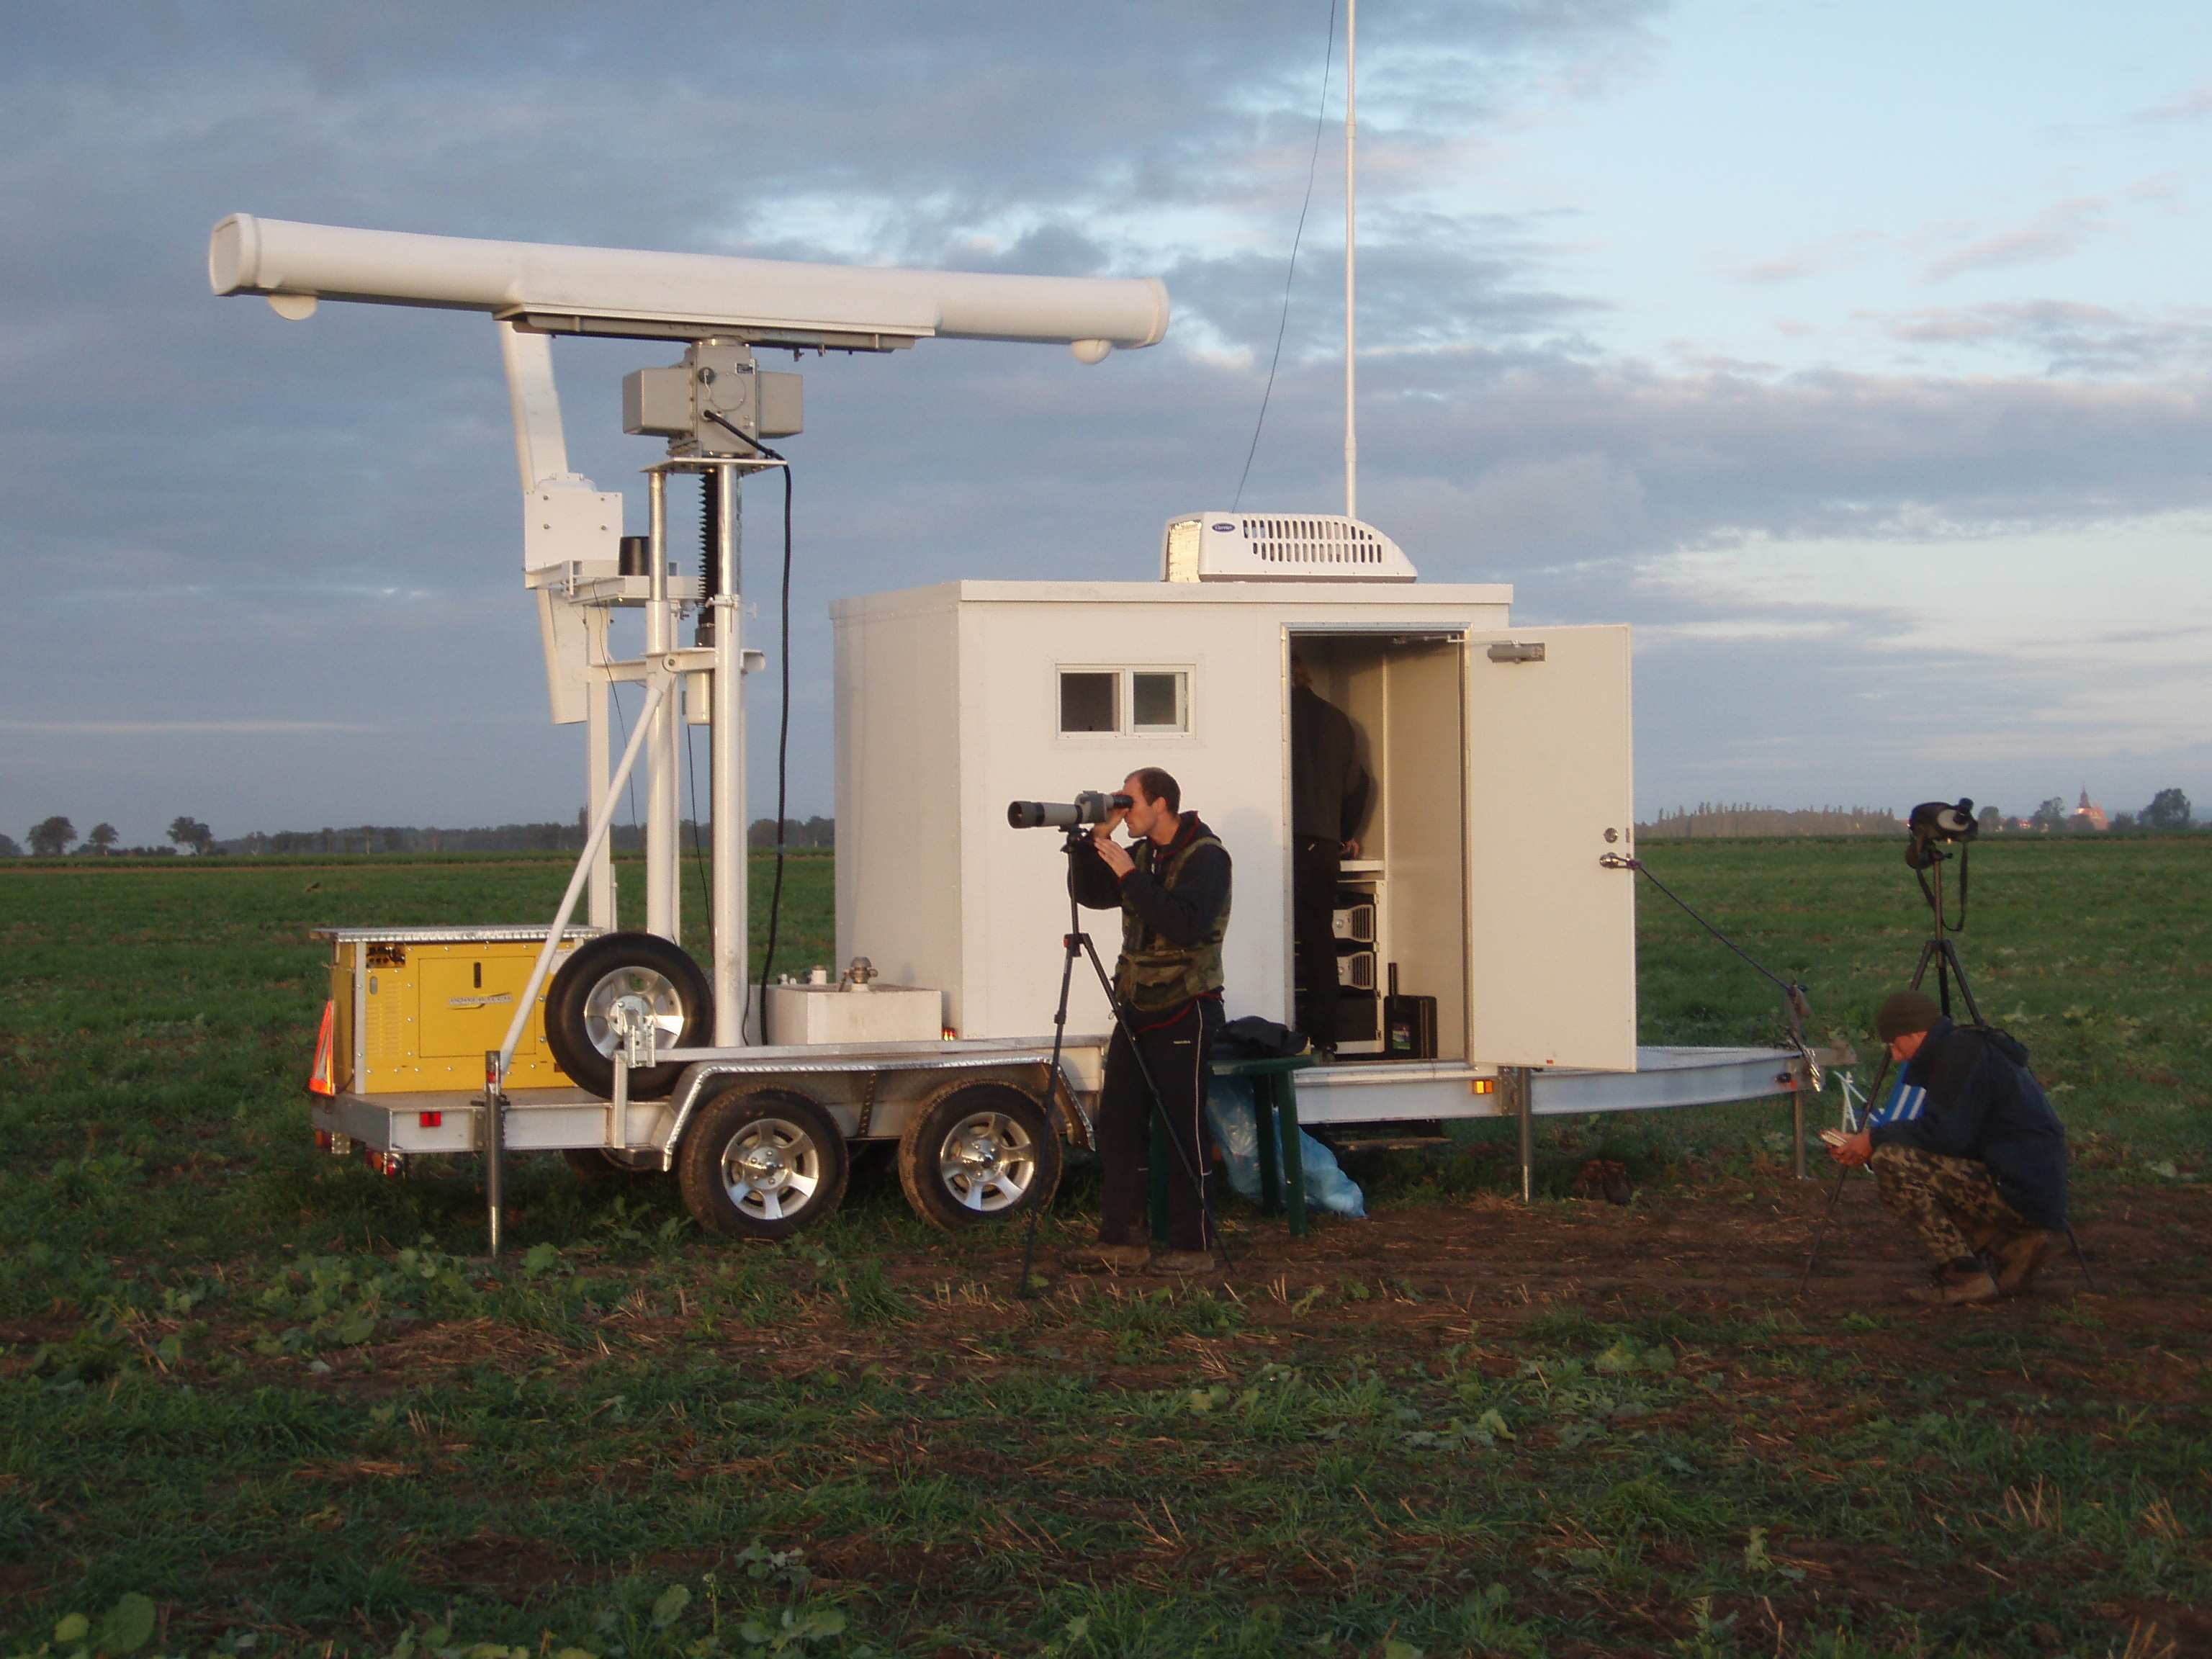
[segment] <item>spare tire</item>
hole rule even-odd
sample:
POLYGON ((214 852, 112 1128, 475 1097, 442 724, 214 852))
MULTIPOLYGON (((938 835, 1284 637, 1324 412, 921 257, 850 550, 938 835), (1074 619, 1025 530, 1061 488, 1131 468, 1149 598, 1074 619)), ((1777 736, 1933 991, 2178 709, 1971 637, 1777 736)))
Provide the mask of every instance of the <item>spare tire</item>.
MULTIPOLYGON (((559 1066, 575 1084, 604 1099, 613 1098, 613 1056, 620 1043, 615 1021, 617 1009, 625 1005, 647 1012, 659 1027, 658 1049, 689 1047, 703 1042, 712 1034, 711 987, 700 968, 681 947, 659 936, 637 930, 601 935, 578 946, 555 975, 545 996, 544 1024, 548 1047, 559 1066)), ((630 1073, 629 1092, 639 1099, 665 1095, 684 1068, 678 1063, 660 1063, 630 1073)))

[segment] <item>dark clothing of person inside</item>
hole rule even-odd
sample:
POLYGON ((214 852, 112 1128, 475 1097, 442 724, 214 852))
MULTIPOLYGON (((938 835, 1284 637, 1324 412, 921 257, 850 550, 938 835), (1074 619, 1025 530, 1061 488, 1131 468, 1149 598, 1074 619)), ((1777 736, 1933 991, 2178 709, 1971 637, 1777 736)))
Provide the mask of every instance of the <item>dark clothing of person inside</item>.
POLYGON ((1295 686, 1291 698, 1293 933, 1298 979, 1303 988, 1301 1026, 1316 1048, 1334 1050, 1340 1038, 1337 954, 1333 928, 1343 844, 1354 838, 1365 811, 1370 780, 1358 759, 1357 734, 1348 717, 1309 687, 1295 686))
POLYGON ((1204 1251, 1212 1245, 1204 1183, 1213 1154, 1204 1109, 1212 1041, 1223 1021, 1218 942, 1231 897, 1231 860, 1194 812, 1183 812, 1174 841, 1164 848, 1144 838, 1129 848, 1135 867, 1118 881, 1088 839, 1072 852, 1072 879, 1079 902, 1091 908, 1120 908, 1124 914, 1124 951, 1115 978, 1122 1014, 1108 1048, 1097 1124, 1103 1178, 1099 1241, 1109 1245, 1142 1245, 1145 1242, 1153 1103, 1148 1075, 1170 1130, 1168 1245, 1176 1250, 1204 1251), (1182 974, 1140 978, 1133 956, 1140 954, 1157 969, 1163 958, 1182 957, 1182 974))
POLYGON ((1904 1083, 1927 1090, 1927 1109, 1917 1119, 1875 1124, 1869 1134, 1875 1149, 1894 1144, 1985 1164, 2007 1205, 2035 1227, 2061 1231, 2067 1227, 2068 1158, 2063 1128, 2027 1066, 2027 1050, 2003 1032, 1958 1028, 1948 1018, 1937 1020, 1901 1073, 1904 1083))

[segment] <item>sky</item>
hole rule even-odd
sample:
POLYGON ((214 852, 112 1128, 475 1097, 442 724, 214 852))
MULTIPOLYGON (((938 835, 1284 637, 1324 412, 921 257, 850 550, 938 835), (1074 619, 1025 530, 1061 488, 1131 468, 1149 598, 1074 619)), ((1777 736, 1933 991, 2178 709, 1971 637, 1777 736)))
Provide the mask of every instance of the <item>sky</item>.
MULTIPOLYGON (((0 834, 58 813, 150 843, 181 813, 217 834, 366 823, 453 825, 573 817, 582 794, 582 729, 549 725, 495 331, 483 315, 331 303, 302 324, 207 291, 206 236, 224 213, 494 238, 963 269, 1162 277, 1175 304, 1167 342, 1085 367, 1062 349, 953 342, 805 364, 807 430, 782 446, 794 464, 791 809, 830 811, 830 599, 962 577, 1153 578, 1168 517, 1234 503, 1280 325, 1283 351, 1243 506, 1340 511, 1344 55, 1327 1, 1059 7, 842 2, 722 7, 462 9, 399 2, 375 8, 181 4, 19 9, 0 65, 0 487, 13 507, 0 530, 0 834), (1285 263, 1312 168, 1312 203, 1285 321, 1285 263)), ((1964 793, 2021 815, 2053 794, 2135 811, 2166 786, 2212 803, 2212 38, 2192 8, 1849 3, 1367 3, 1359 15, 1359 507, 1432 580, 1511 582, 1516 623, 1634 626, 1638 811, 1706 801, 1890 806, 1964 793)), ((556 342, 572 466, 625 495, 637 531, 654 442, 619 433, 621 375, 677 353, 631 342, 556 342)), ((777 493, 756 483, 746 501, 750 638, 773 643, 777 493)), ((770 811, 775 692, 753 682, 753 812, 770 811)))

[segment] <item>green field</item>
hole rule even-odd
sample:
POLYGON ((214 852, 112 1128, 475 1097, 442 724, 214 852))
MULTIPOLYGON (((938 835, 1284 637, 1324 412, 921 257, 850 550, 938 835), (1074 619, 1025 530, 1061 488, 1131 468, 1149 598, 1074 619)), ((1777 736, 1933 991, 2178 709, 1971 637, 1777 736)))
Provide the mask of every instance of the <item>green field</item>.
MULTIPOLYGON (((1931 1316, 1896 1299, 1913 1263, 1856 1182, 1808 1297, 1796 1276, 1826 1188, 1790 1181, 1782 1105, 1543 1127, 1543 1185, 1562 1194, 1585 1156, 1621 1157, 1639 1177, 1635 1206, 1515 1202, 1510 1125, 1478 1126, 1449 1152, 1361 1160, 1373 1218, 1292 1240, 1247 1210, 1231 1214, 1236 1265, 1202 1285, 1059 1277, 1024 1298, 1010 1237, 947 1239, 916 1224, 881 1170, 857 1177, 843 1212, 789 1248, 736 1249, 702 1237, 659 1182, 587 1190, 549 1158, 517 1172, 501 1269, 486 1267, 476 1172, 464 1164, 391 1182, 313 1150, 300 1091, 325 982, 313 925, 541 920, 559 896, 565 864, 521 859, 0 866, 0 1651, 711 1654, 2119 1653, 2212 1652, 2212 838, 1985 843, 1963 946, 1986 1013, 2025 1039, 2074 1139, 2078 1218, 2101 1290, 2066 1266, 2033 1299, 1931 1316)), ((1654 843, 1652 869, 1776 970, 1811 988, 1816 1036, 1850 1035, 1913 964, 1926 913, 1891 842, 1654 843)), ((1646 887, 1638 945, 1645 1041, 1765 1042, 1779 1028, 1774 991, 1646 887)), ((830 963, 830 863, 791 860, 780 966, 830 963)), ((1092 1188, 1079 1169, 1042 1235, 1048 1258, 1085 1232, 1092 1188)))

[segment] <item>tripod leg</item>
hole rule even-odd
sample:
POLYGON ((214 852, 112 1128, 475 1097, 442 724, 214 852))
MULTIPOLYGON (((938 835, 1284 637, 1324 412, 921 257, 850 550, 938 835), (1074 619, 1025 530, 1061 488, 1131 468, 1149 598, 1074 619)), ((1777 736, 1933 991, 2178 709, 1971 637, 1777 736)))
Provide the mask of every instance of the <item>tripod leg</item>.
MULTIPOLYGON (((1800 1294, 1808 1287, 1810 1276, 1816 1266, 1830 1225, 1832 1222, 1850 1166, 1840 1166, 1822 1218, 1809 1250, 1801 1278, 1800 1294)), ((1889 1068, 1889 1059, 1886 1053, 1865 1099, 1870 1120, 1889 1068)), ((1924 949, 1911 983, 1917 988, 1935 946, 1931 944, 1924 949)), ((1848 1109, 1849 1095, 1845 1097, 1848 1109)))
POLYGON ((1799 1290, 1802 1296, 1808 1288, 1810 1277, 1818 1261, 1829 1228, 1832 1222, 1849 1171, 1848 1168, 1839 1168, 1831 1189, 1824 1212, 1811 1246, 1802 1273, 1799 1290))
MULTIPOLYGON (((1062 1086, 1061 1060, 1073 973, 1080 940, 1079 908, 1074 893, 1072 868, 1069 875, 1070 930, 1065 939, 1062 978, 1054 1018, 1054 1037, 1046 1088, 1046 1133, 1056 1133, 1052 1123, 1052 1103, 1054 1093, 1062 1086)), ((1024 1229, 1024 1254, 1017 1294, 1025 1298, 1035 1295, 1034 1272, 1036 1243, 1042 1206, 1031 1206, 1024 1229)), ((1074 1102, 1071 1085, 1070 1101, 1074 1102)))
MULTIPOLYGON (((1203 1166, 1202 1137, 1194 1133, 1193 1154, 1201 1161, 1195 1166, 1184 1154, 1168 1115, 1164 1100, 1114 988, 1112 981, 1088 935, 1076 935, 1086 953, 1136 1065, 1158 1126, 1165 1132, 1166 1139, 1191 1180, 1200 1203, 1204 1237, 1221 1249, 1224 1264, 1232 1261, 1213 1211, 1207 1178, 1209 1172, 1203 1166)), ((1195 1108, 1202 1115, 1204 1105, 1202 1091, 1195 1108)), ((1205 1079, 1200 1078, 1199 1087, 1202 1091, 1205 1079)))
POLYGON ((2074 1256, 2083 1274, 2084 1279, 2092 1293, 2102 1293, 2086 1261, 2086 1255, 2069 1222, 2064 1231, 2074 1256))

